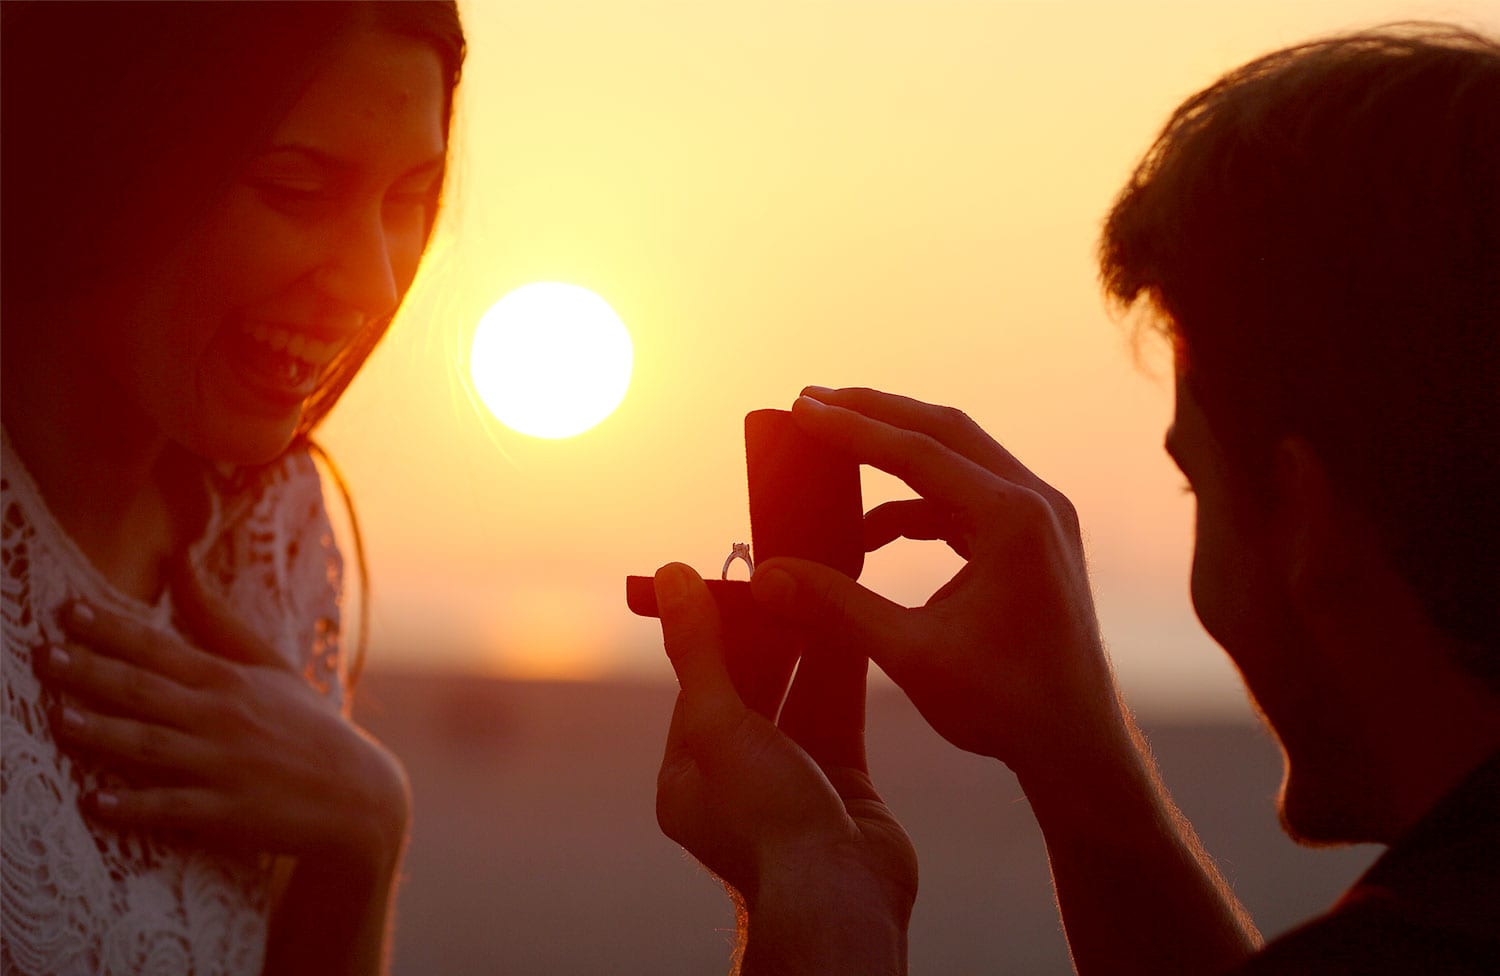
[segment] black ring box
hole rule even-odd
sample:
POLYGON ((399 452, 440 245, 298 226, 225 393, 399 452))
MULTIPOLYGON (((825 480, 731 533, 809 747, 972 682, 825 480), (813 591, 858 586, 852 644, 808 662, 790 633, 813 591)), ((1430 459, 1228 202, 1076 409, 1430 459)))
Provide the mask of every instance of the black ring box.
MULTIPOLYGON (((753 560, 757 563, 780 555, 819 561, 857 580, 864 563, 863 518, 859 465, 852 457, 812 439, 800 430, 789 411, 766 409, 746 414, 744 428, 753 560)), ((786 627, 757 612, 748 581, 720 579, 717 574, 704 579, 718 606, 726 635, 729 670, 747 703, 773 716, 796 662, 796 640, 786 627), (751 669, 747 656, 757 663, 751 669)), ((626 576, 626 599, 629 609, 641 616, 659 617, 652 576, 626 576)))
MULTIPOLYGON (((744 424, 753 559, 757 562, 783 555, 821 562, 857 579, 864 565, 863 514, 858 464, 846 455, 812 440, 797 427, 789 411, 766 409, 747 413, 744 424)), ((659 616, 651 576, 628 576, 626 590, 628 607, 641 616, 659 616)), ((747 582, 705 577, 721 607, 743 608, 751 605, 747 582)))

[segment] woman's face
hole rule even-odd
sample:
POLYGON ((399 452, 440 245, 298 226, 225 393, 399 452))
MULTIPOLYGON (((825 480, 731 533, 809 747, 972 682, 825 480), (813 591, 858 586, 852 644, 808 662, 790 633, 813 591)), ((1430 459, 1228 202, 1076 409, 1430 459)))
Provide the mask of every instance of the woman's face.
POLYGON ((307 399, 335 356, 363 331, 394 312, 414 277, 437 199, 445 158, 444 84, 439 55, 418 41, 378 31, 353 34, 317 73, 262 152, 253 157, 223 199, 177 249, 130 286, 130 294, 116 303, 102 343, 105 367, 146 421, 170 439, 208 459, 249 464, 267 461, 286 449, 307 399))

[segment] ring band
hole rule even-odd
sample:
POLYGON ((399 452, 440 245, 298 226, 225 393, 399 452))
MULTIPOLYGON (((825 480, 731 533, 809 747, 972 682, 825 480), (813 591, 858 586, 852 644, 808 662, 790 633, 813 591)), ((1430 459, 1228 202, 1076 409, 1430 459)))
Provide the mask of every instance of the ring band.
POLYGON ((742 560, 753 577, 754 565, 752 557, 750 544, 740 542, 732 544, 732 551, 724 562, 721 572, 721 579, 727 580, 729 568, 735 560, 742 560))

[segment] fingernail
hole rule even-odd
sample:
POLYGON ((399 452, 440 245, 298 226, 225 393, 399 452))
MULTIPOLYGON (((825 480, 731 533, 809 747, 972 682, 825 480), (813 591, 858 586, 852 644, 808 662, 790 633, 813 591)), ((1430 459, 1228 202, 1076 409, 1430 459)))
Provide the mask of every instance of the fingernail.
POLYGON ((83 715, 75 709, 71 707, 66 706, 61 709, 61 717, 64 724, 70 728, 75 729, 80 729, 84 727, 85 723, 83 715))
POLYGON ((757 602, 775 609, 790 609, 795 603, 796 581, 788 572, 774 567, 758 573, 752 579, 752 592, 757 602))
POLYGON ((822 400, 835 392, 833 389, 821 386, 805 386, 802 391, 802 396, 822 400))
POLYGON ((76 624, 85 626, 93 623, 97 617, 90 606, 82 602, 75 602, 69 606, 68 611, 69 620, 76 624))
POLYGON ((59 646, 54 646, 48 649, 48 663, 49 667, 59 669, 66 668, 71 662, 71 657, 65 649, 59 646))
POLYGON ((689 580, 686 567, 677 563, 672 563, 661 567, 654 576, 659 600, 675 600, 683 598, 688 592, 689 580))
POLYGON ((117 795, 109 792, 101 791, 93 794, 93 802, 99 809, 109 811, 116 809, 119 805, 119 799, 117 795))

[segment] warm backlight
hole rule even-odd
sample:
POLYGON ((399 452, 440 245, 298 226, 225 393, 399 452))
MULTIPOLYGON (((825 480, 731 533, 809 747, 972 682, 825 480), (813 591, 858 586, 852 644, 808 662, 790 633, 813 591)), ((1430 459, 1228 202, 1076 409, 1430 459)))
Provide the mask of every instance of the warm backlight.
POLYGON ((473 342, 470 369, 477 395, 499 422, 521 434, 556 440, 582 433, 605 419, 622 402, 629 385, 633 362, 632 342, 622 321, 604 300, 583 287, 559 282, 541 282, 525 285, 507 294, 487 310, 480 319, 473 342))

